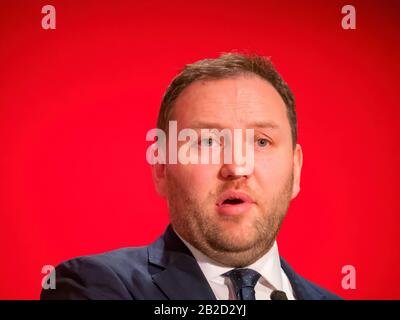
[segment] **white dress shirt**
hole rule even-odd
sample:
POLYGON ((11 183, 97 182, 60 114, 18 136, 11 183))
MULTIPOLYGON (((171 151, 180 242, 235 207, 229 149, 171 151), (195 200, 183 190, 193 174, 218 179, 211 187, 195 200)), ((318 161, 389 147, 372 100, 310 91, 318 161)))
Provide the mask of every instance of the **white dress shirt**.
MULTIPOLYGON (((247 268, 257 271, 261 276, 255 287, 255 292, 256 300, 270 300, 270 295, 273 290, 279 290, 285 292, 289 300, 295 300, 292 287, 284 271, 281 267, 278 249, 276 241, 266 254, 250 265, 247 268)), ((175 231, 178 236, 188 248, 194 256, 207 280, 217 300, 235 300, 236 298, 232 283, 228 276, 221 276, 225 273, 235 268, 231 267, 225 266, 211 259, 205 255, 186 241, 175 231)))

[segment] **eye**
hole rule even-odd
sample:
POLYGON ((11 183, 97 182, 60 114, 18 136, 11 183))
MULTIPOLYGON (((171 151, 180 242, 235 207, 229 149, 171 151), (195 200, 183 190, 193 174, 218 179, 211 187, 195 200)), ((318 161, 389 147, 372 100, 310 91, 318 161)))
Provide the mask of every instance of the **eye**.
POLYGON ((256 140, 257 146, 258 146, 263 148, 269 145, 269 141, 267 139, 263 138, 259 138, 256 140))
POLYGON ((200 141, 200 145, 204 146, 211 147, 215 144, 215 140, 211 137, 203 139, 200 141))

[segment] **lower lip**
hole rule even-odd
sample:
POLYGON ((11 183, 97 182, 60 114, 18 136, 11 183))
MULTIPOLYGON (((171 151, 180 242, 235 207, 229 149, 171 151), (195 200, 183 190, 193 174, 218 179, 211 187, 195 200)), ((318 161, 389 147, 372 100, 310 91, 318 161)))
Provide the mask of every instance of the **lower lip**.
POLYGON ((229 216, 240 215, 245 213, 250 210, 254 203, 248 202, 243 202, 245 203, 235 204, 224 204, 217 206, 217 212, 221 215, 225 216, 229 216))

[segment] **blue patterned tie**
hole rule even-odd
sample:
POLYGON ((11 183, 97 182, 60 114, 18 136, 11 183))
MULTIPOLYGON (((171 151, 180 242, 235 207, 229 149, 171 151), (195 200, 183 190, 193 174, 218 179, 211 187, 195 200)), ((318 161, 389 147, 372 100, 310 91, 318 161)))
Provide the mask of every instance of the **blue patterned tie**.
POLYGON ((251 269, 244 268, 240 269, 234 269, 224 274, 224 276, 228 276, 231 280, 233 284, 235 290, 236 298, 239 300, 255 300, 255 292, 254 288, 261 275, 257 272, 251 269))

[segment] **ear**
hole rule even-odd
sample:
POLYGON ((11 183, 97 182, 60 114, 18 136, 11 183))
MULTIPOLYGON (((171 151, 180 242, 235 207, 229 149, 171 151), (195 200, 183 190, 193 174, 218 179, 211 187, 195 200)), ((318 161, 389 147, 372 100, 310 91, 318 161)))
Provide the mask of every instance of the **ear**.
POLYGON ((297 196, 300 191, 300 187, 301 173, 303 161, 303 155, 301 146, 297 143, 296 145, 293 156, 293 183, 292 194, 291 199, 293 199, 297 196))
POLYGON ((151 166, 153 182, 154 182, 156 190, 160 195, 160 196, 165 197, 167 196, 166 191, 167 191, 166 184, 166 166, 167 165, 158 163, 151 166))

